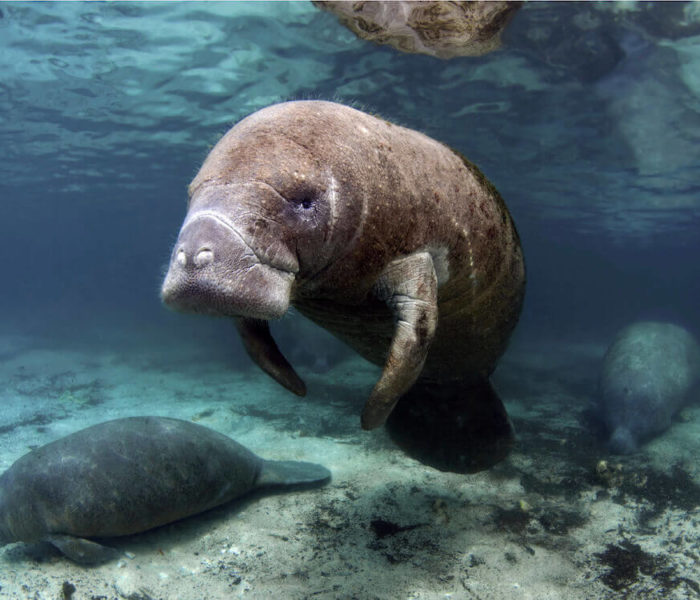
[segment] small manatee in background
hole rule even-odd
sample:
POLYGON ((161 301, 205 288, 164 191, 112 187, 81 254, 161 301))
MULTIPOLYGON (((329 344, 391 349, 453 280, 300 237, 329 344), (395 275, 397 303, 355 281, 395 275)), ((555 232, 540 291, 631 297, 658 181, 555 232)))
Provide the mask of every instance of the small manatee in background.
POLYGON ((323 466, 305 462, 264 460, 226 436, 203 426, 177 419, 158 417, 133 417, 109 421, 87 428, 31 451, 16 461, 0 478, 0 545, 18 541, 28 542, 49 541, 69 558, 82 564, 95 564, 116 558, 120 552, 87 538, 106 538, 139 533, 219 506, 256 489, 267 487, 322 483, 330 479, 330 472, 323 466))
POLYGON ((624 328, 617 336, 605 355, 599 382, 599 396, 601 415, 611 434, 610 447, 612 452, 624 454, 636 451, 638 444, 667 429, 671 424, 672 418, 689 399, 691 389, 700 379, 700 349, 694 337, 684 329, 674 324, 658 322, 639 322, 624 328))
POLYGON ((500 48, 500 34, 523 3, 516 1, 462 2, 427 1, 373 1, 369 2, 325 1, 314 0, 313 4, 336 15, 341 23, 360 38, 380 44, 387 44, 402 52, 425 54, 444 59, 448 59, 460 56, 479 56, 500 48))

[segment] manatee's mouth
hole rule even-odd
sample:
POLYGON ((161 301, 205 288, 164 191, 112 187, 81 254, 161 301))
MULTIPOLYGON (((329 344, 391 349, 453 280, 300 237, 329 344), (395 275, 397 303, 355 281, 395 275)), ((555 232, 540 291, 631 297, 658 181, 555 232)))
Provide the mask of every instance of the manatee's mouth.
POLYGON ((259 264, 248 267, 245 271, 234 274, 234 282, 222 282, 219 278, 195 277, 172 275, 169 270, 162 287, 161 294, 162 301, 171 309, 181 312, 227 317, 243 317, 266 320, 274 320, 283 317, 288 309, 294 275, 259 264))
POLYGON ((223 286, 217 281, 212 281, 201 277, 185 281, 166 277, 161 292, 161 299, 170 308, 178 312, 198 314, 221 317, 243 317, 267 320, 279 319, 285 315, 289 307, 289 297, 294 275, 260 265, 249 268, 235 286, 223 286), (256 290, 271 290, 263 295, 256 290))

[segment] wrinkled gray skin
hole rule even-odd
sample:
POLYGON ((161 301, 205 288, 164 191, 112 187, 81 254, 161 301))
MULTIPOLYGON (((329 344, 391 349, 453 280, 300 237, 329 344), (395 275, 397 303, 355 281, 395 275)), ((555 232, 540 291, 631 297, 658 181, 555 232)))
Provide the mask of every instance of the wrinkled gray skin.
POLYGON ((0 543, 49 541, 73 561, 88 564, 103 562, 117 556, 117 551, 86 538, 106 538, 137 533, 214 508, 261 487, 323 482, 331 476, 328 470, 317 464, 291 461, 265 461, 225 435, 187 421, 160 417, 135 417, 109 421, 84 429, 34 450, 17 460, 0 478, 0 543))
POLYGON ((611 434, 610 447, 612 452, 622 454, 636 452, 639 444, 664 431, 671 425, 672 418, 689 399, 691 390, 700 379, 700 350, 694 337, 681 327, 669 323, 653 322, 639 322, 627 327, 620 332, 605 354, 599 382, 599 390, 601 414, 611 434))
MULTIPOLYGON (((368 360, 384 368, 364 408, 361 425, 368 430, 384 424, 400 398, 420 379, 421 388, 447 402, 430 438, 422 442, 427 449, 446 434, 439 429, 462 419, 471 423, 471 432, 453 431, 455 443, 468 437, 478 449, 482 430, 493 429, 494 451, 491 463, 501 459, 512 442, 510 425, 501 403, 487 382, 519 317, 524 291, 524 265, 517 233, 501 196, 476 167, 436 140, 340 104, 315 100, 272 105, 240 121, 214 147, 189 187, 190 203, 160 292, 165 303, 176 310, 233 317, 249 355, 264 370, 293 393, 304 395, 306 387, 271 339, 267 321, 282 317, 291 305, 341 339, 368 360)), ((424 415, 404 414, 419 435, 424 415)), ((409 410, 422 412, 419 396, 409 410)), ((457 448, 458 455, 472 452, 457 448)))

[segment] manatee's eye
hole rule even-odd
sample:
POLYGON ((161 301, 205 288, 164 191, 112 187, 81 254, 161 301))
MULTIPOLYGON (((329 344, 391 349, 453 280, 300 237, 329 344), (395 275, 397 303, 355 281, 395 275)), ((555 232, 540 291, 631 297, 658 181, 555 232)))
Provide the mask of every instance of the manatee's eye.
POLYGON ((313 196, 309 194, 302 194, 297 197, 292 197, 292 201, 296 206, 307 210, 313 207, 315 200, 313 196))

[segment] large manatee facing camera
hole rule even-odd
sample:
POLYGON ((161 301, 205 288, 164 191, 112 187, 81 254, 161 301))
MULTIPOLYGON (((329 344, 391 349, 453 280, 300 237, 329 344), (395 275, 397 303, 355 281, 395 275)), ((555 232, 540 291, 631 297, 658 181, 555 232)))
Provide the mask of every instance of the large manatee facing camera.
POLYGON ((277 347, 267 322, 282 317, 291 306, 384 369, 363 409, 362 428, 373 429, 386 423, 393 440, 413 457, 445 471, 475 472, 504 459, 513 443, 512 427, 502 404, 488 380, 518 320, 524 295, 525 269, 518 234, 501 196, 476 166, 447 146, 428 137, 341 104, 321 101, 299 101, 269 106, 238 122, 213 148, 189 188, 189 205, 162 287, 162 300, 174 310, 233 318, 250 357, 265 371, 296 395, 305 395, 305 385, 277 347))

